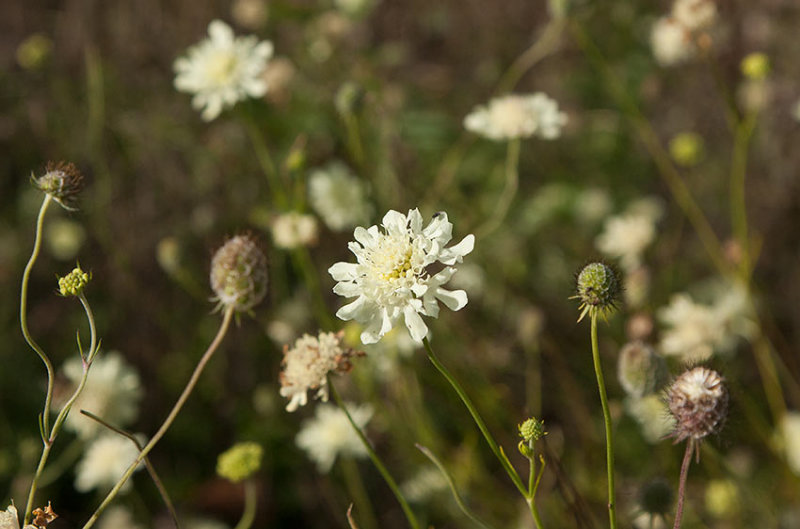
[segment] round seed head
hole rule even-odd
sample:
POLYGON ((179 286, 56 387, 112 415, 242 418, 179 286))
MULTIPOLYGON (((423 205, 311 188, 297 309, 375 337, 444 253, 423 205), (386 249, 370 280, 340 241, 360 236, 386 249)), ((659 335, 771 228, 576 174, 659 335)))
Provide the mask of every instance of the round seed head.
POLYGON ((243 442, 235 445, 221 454, 218 458, 216 471, 218 475, 235 483, 250 477, 260 469, 263 453, 263 449, 259 444, 252 442, 243 442))
POLYGON ((579 299, 581 303, 579 307, 582 311, 579 321, 588 313, 592 315, 599 314, 606 315, 614 310, 620 298, 621 286, 617 272, 611 267, 603 263, 595 262, 584 267, 577 276, 577 294, 575 298, 579 299))
POLYGON ((77 169, 74 164, 61 161, 59 162, 48 162, 45 169, 45 174, 39 177, 31 176, 31 180, 38 189, 50 196, 66 209, 72 211, 77 210, 76 204, 78 195, 84 186, 84 180, 83 176, 77 169))
POLYGON ((236 311, 246 311, 254 307, 265 297, 267 290, 267 270, 266 257, 254 239, 248 235, 239 235, 230 239, 216 251, 211 261, 210 283, 215 296, 213 300, 218 301, 220 307, 232 306, 236 311))
POLYGON ((700 440, 711 433, 719 430, 722 425, 727 414, 729 396, 722 376, 715 371, 704 367, 695 367, 685 372, 676 379, 668 390, 667 397, 668 406, 676 422, 673 434, 676 443, 687 439, 700 440))
POLYGON ((658 356, 652 347, 640 341, 636 341, 627 343, 620 351, 618 361, 618 379, 625 392, 634 397, 638 398, 656 392, 665 380, 667 371, 665 363, 662 357, 658 356))

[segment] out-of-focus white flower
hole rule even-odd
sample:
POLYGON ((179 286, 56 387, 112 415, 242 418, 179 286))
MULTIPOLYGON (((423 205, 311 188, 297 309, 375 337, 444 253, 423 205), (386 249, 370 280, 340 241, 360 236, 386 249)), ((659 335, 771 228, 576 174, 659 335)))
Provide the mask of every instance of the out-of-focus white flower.
POLYGON ((667 525, 663 516, 656 515, 651 513, 643 512, 639 514, 631 521, 635 529, 667 529, 667 525))
POLYGON ((625 214, 609 218, 605 223, 603 232, 595 239, 595 245, 599 251, 610 257, 619 258, 620 264, 625 271, 630 272, 642 264, 642 255, 645 249, 651 244, 655 237, 655 225, 646 215, 625 214))
POLYGON ((436 467, 427 466, 418 472, 411 478, 402 484, 401 489, 405 497, 411 502, 420 503, 429 499, 437 493, 447 489, 448 485, 446 480, 440 471, 436 467))
POLYGON ((452 225, 444 212, 436 213, 428 225, 423 228, 423 219, 418 210, 413 208, 405 215, 391 209, 382 219, 383 232, 376 225, 369 228, 357 227, 354 232, 355 242, 349 243, 349 248, 356 257, 357 263, 338 262, 327 270, 337 282, 333 292, 344 297, 357 299, 339 309, 335 316, 343 320, 355 320, 366 326, 360 337, 364 344, 376 343, 403 318, 411 336, 417 342, 421 342, 429 330, 420 315, 437 317, 439 310, 438 300, 456 312, 467 304, 467 294, 462 290, 449 291, 443 288, 457 270, 452 265, 462 262, 463 256, 471 252, 474 246, 474 237, 471 233, 454 246, 445 248, 452 238, 452 225), (446 266, 437 273, 431 276, 427 269, 436 262, 446 266))
MULTIPOLYGON (((309 457, 316 463, 320 472, 328 473, 338 455, 360 458, 367 456, 368 452, 346 417, 345 413, 338 408, 330 405, 321 405, 316 407, 314 418, 304 422, 303 426, 296 438, 296 444, 308 453, 309 457)), ((365 404, 360 406, 352 405, 346 406, 355 423, 362 429, 366 426, 373 414, 371 406, 365 404)))
POLYGON ((86 239, 86 232, 82 225, 78 222, 64 218, 57 218, 50 222, 46 231, 46 240, 52 254, 58 259, 64 261, 69 261, 74 259, 86 239))
MULTIPOLYGON (((83 439, 89 439, 105 428, 95 421, 81 414, 79 410, 84 409, 119 427, 129 426, 137 417, 139 403, 143 392, 138 374, 124 359, 118 351, 113 351, 106 353, 100 352, 92 362, 87 381, 81 394, 74 403, 65 423, 65 427, 71 430, 83 439)), ((80 358, 74 357, 63 364, 62 371, 71 384, 69 395, 79 383, 83 375, 83 366, 80 358)))
POLYGON ((272 233, 274 242, 277 247, 288 249, 311 245, 316 242, 318 234, 318 227, 316 218, 311 215, 303 214, 296 212, 290 212, 276 216, 272 224, 272 233))
POLYGON ((608 215, 612 208, 612 201, 607 191, 599 188, 582 189, 575 198, 574 205, 574 214, 579 221, 585 224, 593 224, 599 221, 608 215))
POLYGON ((478 106, 464 118, 464 127, 469 131, 474 132, 490 139, 500 141, 535 136, 545 139, 554 139, 560 136, 561 130, 567 121, 567 115, 559 110, 557 102, 541 92, 531 94, 512 94, 492 99, 486 106, 478 106))
POLYGON ((341 162, 334 162, 312 172, 309 177, 308 186, 309 198, 311 206, 319 215, 329 228, 336 231, 352 228, 368 220, 371 210, 366 198, 366 191, 364 183, 357 177, 341 162))
POLYGON ((782 435, 782 439, 787 461, 789 467, 795 474, 800 476, 800 412, 791 411, 786 413, 783 418, 780 427, 780 432, 782 435))
POLYGON ((142 529, 143 526, 136 523, 131 513, 127 508, 120 506, 112 506, 106 510, 99 520, 98 523, 98 529, 142 529))
POLYGON ((717 15, 716 3, 712 0, 675 0, 672 9, 672 16, 674 20, 685 28, 690 31, 695 31, 707 28, 713 24, 717 15))
MULTIPOLYGON (((81 492, 87 492, 96 488, 103 490, 112 488, 136 459, 139 453, 138 449, 130 439, 116 434, 103 434, 95 439, 87 448, 83 457, 77 465, 76 472, 75 488, 81 492)), ((130 488, 132 482, 128 480, 121 490, 125 491, 130 488)), ((137 469, 141 468, 141 464, 137 469)))
POLYGON ((219 20, 213 20, 208 27, 208 38, 189 48, 186 56, 178 58, 173 65, 176 73, 174 84, 177 90, 193 94, 192 104, 195 109, 202 110, 201 117, 206 121, 214 120, 225 108, 233 107, 240 100, 261 97, 266 93, 268 87, 262 76, 268 61, 273 53, 273 44, 268 41, 259 41, 255 36, 235 37, 231 27, 219 20))
POLYGON ((683 62, 692 57, 695 52, 695 46, 691 38, 690 32, 682 25, 672 18, 666 17, 660 17, 653 27, 650 36, 652 50, 657 62, 663 66, 672 66, 683 62))
POLYGON ((674 418, 670 415, 668 407, 662 398, 656 394, 650 394, 640 398, 627 398, 625 401, 625 408, 628 414, 634 418, 640 425, 643 437, 648 443, 656 443, 662 440, 666 437, 673 431, 675 424, 674 418))
POLYGON ((350 370, 351 366, 350 358, 359 353, 341 346, 341 339, 344 334, 326 333, 322 332, 316 337, 305 334, 295 342, 294 347, 290 349, 287 344, 284 348, 283 369, 280 375, 281 388, 280 395, 291 399, 286 407, 287 411, 291 412, 296 410, 298 406, 304 406, 307 402, 307 391, 312 390, 317 390, 316 397, 324 401, 328 400, 328 392, 327 375, 332 372, 346 372, 350 370))

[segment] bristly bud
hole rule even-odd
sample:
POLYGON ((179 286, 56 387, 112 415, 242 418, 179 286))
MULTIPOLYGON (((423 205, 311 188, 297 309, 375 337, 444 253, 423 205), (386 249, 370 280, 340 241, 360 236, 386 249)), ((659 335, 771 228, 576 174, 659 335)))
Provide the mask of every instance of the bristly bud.
POLYGON ((728 392, 723 383, 724 379, 720 374, 713 370, 703 367, 695 367, 685 372, 676 379, 669 388, 667 395, 668 406, 676 422, 675 429, 672 435, 676 443, 688 439, 699 441, 711 433, 719 430, 722 425, 727 414, 729 397, 728 392))
POLYGON ((261 461, 263 456, 263 447, 254 442, 238 443, 218 456, 216 471, 218 475, 235 483, 239 482, 250 477, 258 471, 261 465, 261 461))
POLYGON ((70 273, 62 277, 58 278, 59 291, 60 295, 64 297, 80 295, 85 287, 91 279, 91 274, 83 271, 78 264, 70 273))
POLYGON ((596 262, 585 266, 579 273, 577 277, 577 295, 572 299, 579 299, 581 303, 580 308, 582 312, 578 320, 581 321, 588 313, 591 317, 599 314, 605 317, 609 313, 616 309, 622 289, 618 274, 612 267, 603 263, 596 262))
POLYGON ((634 341, 626 344, 620 351, 618 361, 618 379, 625 392, 632 397, 639 398, 657 391, 665 381, 667 373, 666 365, 664 359, 655 353, 652 347, 640 341, 634 341))
POLYGON ((45 168, 45 174, 39 177, 31 176, 31 181, 37 188, 51 197, 63 207, 68 210, 73 211, 77 210, 76 204, 78 195, 84 187, 84 179, 82 174, 78 170, 73 163, 69 163, 62 161, 56 163, 52 162, 48 162, 45 168))
POLYGON ((539 421, 534 416, 525 420, 522 424, 518 425, 519 434, 522 438, 518 445, 518 449, 521 454, 529 459, 534 457, 533 444, 548 433, 544 429, 544 425, 543 421, 539 421))
POLYGON ((239 235, 230 239, 216 251, 211 261, 210 283, 215 296, 213 300, 218 302, 220 308, 225 307, 231 307, 237 311, 245 311, 249 310, 259 303, 265 296, 267 291, 267 267, 266 256, 252 237, 248 235, 239 235))

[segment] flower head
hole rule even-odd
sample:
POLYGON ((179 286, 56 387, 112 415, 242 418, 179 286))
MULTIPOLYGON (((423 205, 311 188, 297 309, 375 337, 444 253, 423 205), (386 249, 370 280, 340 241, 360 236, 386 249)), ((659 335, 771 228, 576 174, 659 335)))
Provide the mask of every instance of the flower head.
POLYGON ((65 297, 70 296, 78 296, 89 282, 91 278, 91 274, 83 271, 78 264, 68 275, 58 278, 59 290, 60 295, 65 297))
POLYGON ((662 357, 658 356, 652 347, 640 341, 636 341, 626 344, 620 351, 618 361, 618 377, 620 384, 627 394, 635 398, 640 398, 657 390, 664 380, 666 375, 666 366, 662 357))
POLYGON ((544 425, 543 421, 538 420, 534 417, 526 419, 522 424, 518 426, 520 437, 527 443, 538 440, 548 433, 544 431, 544 425))
POLYGON ((105 510, 98 522, 98 529, 143 529, 143 527, 136 523, 130 511, 126 508, 122 506, 112 506, 105 510))
MULTIPOLYGON (((129 439, 115 434, 104 434, 93 441, 88 447, 76 469, 75 488, 81 492, 87 492, 95 488, 104 489, 113 487, 129 467, 137 458, 139 451, 135 444, 129 439)), ((127 481, 123 490, 130 488, 131 482, 127 481)))
POLYGON ((272 233, 274 242, 277 247, 288 249, 311 245, 316 242, 318 234, 317 220, 311 215, 299 213, 295 211, 279 215, 275 218, 272 224, 272 233))
POLYGON ((19 529, 19 519, 17 510, 14 505, 10 505, 5 511, 0 511, 0 529, 19 529))
POLYGON ((672 9, 672 16, 676 22, 680 24, 688 30, 693 31, 701 30, 707 28, 713 24, 717 15, 716 5, 714 0, 675 0, 672 9))
POLYGON ((768 75, 771 69, 769 59, 767 55, 763 53, 749 53, 741 62, 740 67, 742 72, 745 77, 751 80, 758 81, 765 79, 768 75))
POLYGON ((76 204, 78 195, 84 187, 84 177, 78 170, 73 163, 61 162, 48 162, 45 169, 45 174, 39 177, 31 176, 31 180, 35 187, 48 195, 66 209, 72 211, 77 210, 76 204))
POLYGON ((656 233, 653 220, 647 216, 629 213, 609 218, 605 223, 603 232, 597 237, 595 242, 596 246, 603 254, 620 259, 621 266, 625 271, 630 272, 641 265, 643 252, 653 241, 656 233))
POLYGON ((651 47, 656 61, 663 66, 672 66, 687 61, 695 52, 696 48, 689 31, 681 24, 672 18, 666 17, 661 17, 652 28, 650 38, 651 47))
POLYGON ((267 291, 267 270, 266 257, 254 239, 248 235, 238 235, 230 239, 216 251, 211 261, 210 283, 215 296, 213 300, 218 301, 220 307, 232 306, 236 311, 245 311, 249 310, 259 303, 265 296, 267 291))
POLYGON ((327 270, 338 283, 334 288, 335 294, 358 299, 339 309, 336 316, 344 320, 355 320, 366 326, 360 338, 364 344, 376 343, 403 318, 412 338, 420 343, 429 330, 420 315, 438 317, 440 300, 451 310, 459 310, 467 304, 467 294, 462 290, 449 291, 443 288, 457 270, 452 265, 462 262, 463 256, 471 252, 474 246, 474 236, 470 234, 453 247, 445 248, 452 237, 452 226, 444 212, 438 212, 424 229, 421 213, 415 208, 405 215, 391 209, 382 219, 383 232, 376 225, 366 229, 359 227, 354 230, 355 242, 349 243, 349 248, 356 257, 357 263, 338 262, 327 270), (428 268, 436 263, 444 265, 443 269, 432 275, 428 268))
POLYGON ((208 27, 209 37, 188 49, 187 55, 176 60, 174 64, 176 75, 174 83, 176 90, 194 94, 192 105, 198 110, 202 109, 201 117, 207 122, 216 118, 224 108, 233 106, 239 101, 252 97, 262 97, 266 92, 268 87, 262 77, 268 61, 273 53, 273 44, 268 41, 259 42, 255 36, 235 37, 230 26, 219 20, 213 20, 208 27))
MULTIPOLYGON (((320 472, 326 473, 330 471, 337 456, 342 455, 363 458, 368 454, 366 449, 342 410, 330 405, 321 405, 316 407, 314 418, 305 422, 302 429, 295 438, 298 446, 308 452, 309 457, 316 463, 320 472)), ((352 405, 347 406, 349 413, 358 427, 363 429, 372 417, 373 411, 371 407, 365 404, 360 406, 352 405)))
POLYGON ((699 441, 711 433, 719 430, 727 414, 729 396, 722 376, 715 371, 704 367, 695 367, 685 372, 674 381, 668 390, 667 395, 668 407, 675 420, 675 428, 672 434, 676 443, 688 439, 699 441))
POLYGON ((541 92, 532 94, 512 94, 492 99, 486 106, 477 106, 464 120, 464 127, 468 130, 493 140, 499 141, 537 136, 543 139, 555 139, 560 136, 561 130, 567 121, 567 115, 559 110, 557 102, 541 92))
POLYGON ((596 262, 585 266, 578 274, 576 282, 577 295, 572 297, 581 301, 581 314, 578 321, 582 320, 586 314, 593 316, 597 314, 604 315, 615 310, 621 294, 621 284, 617 274, 612 267, 600 262, 596 262))
POLYGON ((371 209, 366 199, 366 189, 364 183, 357 177, 341 162, 333 162, 324 167, 314 170, 309 177, 308 190, 311 207, 316 211, 328 227, 335 231, 340 231, 350 228, 367 221, 371 213, 371 209))
POLYGON ((238 443, 218 456, 216 471, 219 476, 236 483, 248 478, 258 471, 261 465, 261 461, 263 456, 263 448, 258 444, 253 442, 238 443))
POLYGON ((324 401, 328 401, 328 393, 327 374, 333 372, 348 372, 352 366, 350 360, 353 356, 364 354, 341 346, 342 333, 326 333, 322 332, 317 338, 306 334, 297 340, 293 348, 284 347, 283 369, 280 375, 281 388, 280 395, 291 399, 285 408, 291 412, 307 403, 307 391, 312 390, 317 390, 316 397, 324 401))

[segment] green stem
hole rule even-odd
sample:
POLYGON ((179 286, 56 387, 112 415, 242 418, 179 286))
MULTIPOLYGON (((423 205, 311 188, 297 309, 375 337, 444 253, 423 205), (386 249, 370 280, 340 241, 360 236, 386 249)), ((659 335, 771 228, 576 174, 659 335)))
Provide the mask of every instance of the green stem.
POLYGON ((333 397, 338 407, 343 411, 351 425, 367 451, 370 458, 377 469, 393 493, 400 505, 410 525, 414 529, 420 529, 419 523, 416 518, 407 501, 402 494, 397 484, 385 466, 360 428, 355 422, 350 414, 329 377, 328 386, 333 397))
POLYGON ((229 327, 234 311, 232 305, 225 308, 222 322, 216 336, 203 355, 194 370, 186 386, 170 413, 154 436, 142 449, 136 459, 128 468, 97 509, 83 527, 83 529, 88 529, 95 524, 100 515, 113 500, 130 477, 147 455, 164 435, 176 418, 196 385, 205 367, 219 346, 229 327))
POLYGON ((541 529, 543 525, 535 503, 535 495, 544 470, 544 459, 540 454, 539 458, 541 463, 540 471, 537 475, 536 471, 535 460, 532 447, 531 448, 531 454, 528 456, 529 462, 528 492, 526 500, 537 528, 537 529, 541 529))
POLYGON ((493 452, 514 484, 523 496, 527 498, 527 490, 520 477, 501 448, 494 439, 476 408, 466 393, 458 382, 444 365, 443 365, 435 354, 427 338, 423 338, 423 343, 426 349, 428 357, 431 362, 450 384, 456 392, 470 413, 473 419, 493 452))
POLYGON ((341 461, 341 465, 343 472, 348 493, 352 496, 352 501, 359 506, 361 517, 364 524, 368 529, 378 529, 379 526, 371 503, 356 463, 354 459, 350 457, 344 457, 341 461))
POLYGON ((260 165, 267 179, 267 183, 276 203, 280 208, 285 209, 289 208, 289 203, 275 164, 271 156, 265 139, 261 131, 251 116, 248 113, 245 117, 247 130, 260 165))
POLYGON ((615 492, 614 469, 614 455, 612 425, 605 384, 600 362, 597 329, 597 312, 592 311, 591 316, 591 340, 593 360, 604 419, 606 442, 608 483, 608 506, 609 520, 611 529, 616 529, 616 511, 615 492))
POLYGON ((745 282, 750 278, 752 257, 750 251, 746 204, 746 180, 748 149, 748 145, 756 124, 757 119, 755 113, 750 113, 744 120, 736 125, 730 177, 730 199, 731 221, 733 232, 741 250, 740 276, 745 282))
POLYGON ((240 520, 234 529, 250 529, 254 521, 257 507, 257 490, 255 482, 249 479, 244 482, 245 502, 244 510, 240 520))
POLYGON ((480 239, 490 234, 500 227, 507 215, 511 204, 517 192, 519 184, 518 169, 521 139, 517 139, 509 140, 505 165, 505 181, 504 188, 493 210, 492 216, 481 226, 476 231, 476 237, 480 239))

